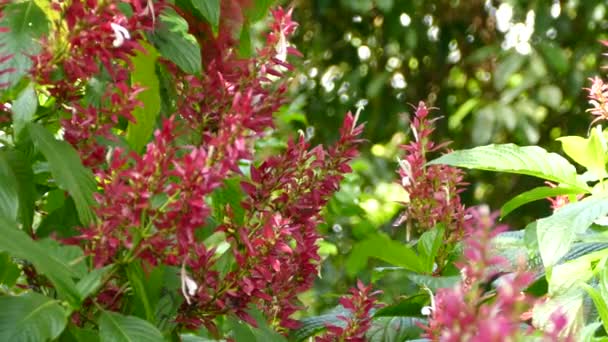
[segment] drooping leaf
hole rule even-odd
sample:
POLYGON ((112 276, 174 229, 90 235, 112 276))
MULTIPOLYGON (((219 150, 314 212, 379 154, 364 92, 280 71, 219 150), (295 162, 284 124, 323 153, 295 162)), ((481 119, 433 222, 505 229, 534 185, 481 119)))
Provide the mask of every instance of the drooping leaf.
POLYGON ((98 322, 101 342, 162 342, 164 339, 161 333, 155 326, 144 320, 133 316, 127 316, 113 312, 107 311, 102 311, 98 322))
POLYGON ((48 238, 35 241, 37 243, 56 259, 61 261, 63 264, 67 265, 74 275, 78 278, 84 277, 88 272, 88 270, 84 253, 80 247, 73 245, 65 245, 60 243, 53 239, 48 238))
POLYGON ((201 72, 202 68, 202 63, 200 47, 194 36, 188 33, 188 22, 171 9, 165 9, 160 16, 158 28, 150 36, 150 41, 154 44, 161 56, 168 59, 174 63, 185 72, 191 74, 197 74, 201 72))
MULTIPOLYGON (((44 216, 36 231, 36 235, 41 238, 47 237, 54 233, 57 238, 68 238, 76 235, 80 232, 75 228, 81 225, 78 219, 78 214, 73 199, 68 197, 68 198, 64 200, 62 205, 44 216)), ((59 190, 63 193, 65 191, 59 190)))
POLYGON ((281 335, 268 326, 264 317, 258 310, 251 309, 247 312, 256 320, 257 326, 256 328, 247 323, 235 317, 228 317, 228 324, 232 332, 232 335, 235 341, 267 342, 287 342, 287 340, 281 335))
POLYGON ((14 257, 30 261, 35 266, 36 270, 47 277, 52 282, 60 296, 76 307, 80 304, 80 296, 72 279, 76 276, 69 266, 49 252, 40 244, 33 240, 22 231, 17 229, 16 224, 4 217, 0 216, 0 251, 5 251, 14 257))
POLYGON ((8 70, 13 69, 13 72, 9 72, 0 74, 0 84, 6 84, 12 86, 28 73, 32 65, 32 60, 30 56, 34 55, 39 51, 40 47, 38 39, 49 32, 49 22, 43 10, 36 4, 34 0, 19 2, 10 2, 7 6, 3 8, 3 15, 0 21, 0 27, 4 27, 9 30, 0 34, 0 58, 12 56, 2 63, 0 63, 0 70, 8 70))
POLYGON ((42 341, 53 340, 59 336, 64 329, 67 323, 67 314, 58 301, 39 294, 34 292, 30 292, 20 296, 4 296, 0 297, 0 335, 0 341, 9 341, 13 342, 30 341, 42 341))
POLYGON ((96 189, 96 185, 91 171, 83 166, 81 162, 78 154, 71 145, 64 141, 56 140, 48 130, 37 124, 28 124, 28 129, 30 136, 36 147, 44 156, 48 162, 49 167, 52 174, 59 187, 65 190, 72 196, 81 221, 83 225, 88 225, 93 219, 94 215, 91 208, 94 203, 92 194, 96 189))
POLYGON ((587 184, 578 178, 575 167, 558 154, 550 153, 538 146, 527 146, 521 147, 514 144, 505 144, 499 145, 494 144, 465 150, 456 151, 443 155, 427 164, 445 164, 453 166, 474 169, 530 175, 572 187, 585 192, 589 191, 587 184))
POLYGON ((27 123, 32 122, 38 106, 38 99, 32 83, 30 83, 18 96, 13 103, 11 110, 13 114, 13 127, 15 140, 18 140, 21 132, 27 123))
POLYGON ((131 82, 145 88, 137 95, 137 99, 144 105, 134 108, 133 115, 137 122, 130 122, 127 129, 126 140, 135 151, 141 152, 144 146, 148 143, 156 125, 156 120, 160 111, 161 103, 159 85, 159 81, 156 75, 156 62, 158 54, 155 48, 148 44, 141 42, 146 52, 138 51, 136 55, 132 58, 134 68, 131 74, 131 82))
POLYGON ((409 270, 422 273, 426 271, 424 263, 418 255, 410 248, 402 243, 390 239, 387 235, 379 233, 354 245, 352 251, 347 260, 346 265, 346 271, 351 276, 355 276, 358 272, 364 268, 369 258, 375 258, 389 263, 395 266, 399 266, 409 270))
POLYGON ((608 214, 608 198, 599 196, 592 196, 581 200, 583 201, 568 204, 557 211, 551 216, 538 220, 536 225, 538 244, 543 263, 546 268, 555 265, 558 260, 568 252, 577 234, 583 234, 595 220, 608 214))
POLYGON ((140 264, 132 261, 127 267, 127 274, 135 299, 137 308, 134 313, 152 323, 155 323, 155 314, 152 301, 147 291, 145 275, 140 264))
POLYGON ((541 186, 525 192, 518 195, 510 200, 502 206, 501 211, 501 218, 503 218, 514 210, 522 206, 531 202, 552 197, 564 195, 572 195, 581 194, 580 189, 575 189, 563 187, 555 187, 541 186))
POLYGON ((339 326, 344 324, 344 322, 338 318, 342 316, 348 317, 352 314, 347 310, 340 306, 325 314, 304 318, 299 321, 300 327, 290 332, 290 340, 297 341, 303 341, 312 336, 326 329, 327 325, 334 325, 339 326))

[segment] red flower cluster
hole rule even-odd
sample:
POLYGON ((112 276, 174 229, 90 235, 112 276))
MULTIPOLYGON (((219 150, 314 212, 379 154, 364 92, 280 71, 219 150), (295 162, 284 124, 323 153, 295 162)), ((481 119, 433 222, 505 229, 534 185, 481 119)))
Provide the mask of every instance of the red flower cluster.
POLYGON ((365 335, 371 326, 372 320, 371 310, 381 306, 376 301, 375 297, 381 293, 381 291, 372 291, 371 285, 367 287, 359 280, 356 287, 350 289, 350 295, 340 298, 340 304, 351 313, 349 316, 339 316, 339 319, 343 321, 345 325, 329 325, 325 334, 315 338, 315 342, 332 342, 336 341, 351 342, 366 342, 365 335))
POLYGON ((415 232, 423 232, 432 228, 439 224, 443 224, 446 228, 448 242, 458 241, 463 236, 465 220, 465 209, 461 202, 459 194, 464 190, 463 173, 459 169, 444 165, 434 165, 426 166, 428 153, 444 151, 448 143, 436 144, 429 138, 434 130, 434 120, 428 118, 429 110, 424 103, 420 102, 415 112, 411 126, 415 138, 410 143, 402 146, 406 153, 405 158, 399 161, 400 165, 399 173, 402 185, 409 195, 409 202, 405 204, 406 208, 398 223, 407 222, 408 236, 412 228, 415 232))

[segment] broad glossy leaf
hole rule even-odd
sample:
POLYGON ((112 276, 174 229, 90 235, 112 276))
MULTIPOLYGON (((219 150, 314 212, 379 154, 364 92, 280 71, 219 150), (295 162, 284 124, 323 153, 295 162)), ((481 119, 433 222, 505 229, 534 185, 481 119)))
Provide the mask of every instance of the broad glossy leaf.
POLYGON ((59 336, 64 329, 67 323, 67 314, 58 301, 33 292, 30 292, 20 296, 4 296, 0 297, 0 341, 9 341, 13 342, 28 341, 42 341, 53 340, 59 336))
POLYGON ((150 41, 154 44, 161 56, 168 59, 174 63, 185 72, 191 74, 197 74, 201 72, 202 68, 202 63, 200 47, 194 36, 188 33, 188 23, 172 9, 165 9, 160 16, 158 28, 150 36, 150 41))
POLYGON ((108 311, 102 311, 98 322, 101 342, 157 342, 165 341, 161 333, 155 326, 144 320, 133 316, 127 316, 108 311))
POLYGON ((369 258, 375 258, 389 263, 394 266, 399 266, 409 270, 422 273, 426 271, 423 260, 409 247, 400 242, 392 240, 385 234, 379 233, 354 245, 346 263, 346 270, 350 277, 354 276, 365 267, 369 258))
POLYGON ((13 114, 13 127, 15 140, 19 140, 19 137, 26 124, 32 121, 36 112, 38 104, 38 99, 32 83, 30 83, 18 96, 13 103, 11 110, 13 114))
POLYGON ((96 190, 96 185, 91 171, 83 166, 78 154, 71 145, 64 141, 56 140, 50 132, 42 126, 35 124, 28 124, 28 130, 36 148, 45 156, 52 174, 59 187, 67 191, 72 196, 81 221, 83 225, 88 225, 93 219, 94 215, 91 207, 94 205, 93 194, 96 190))
POLYGON ((159 81, 156 75, 156 62, 158 54, 155 48, 147 43, 140 42, 147 52, 137 51, 136 55, 131 60, 133 64, 134 68, 131 74, 131 82, 145 88, 137 95, 137 99, 144 105, 134 108, 133 115, 137 122, 130 122, 127 129, 126 139, 132 148, 136 151, 141 152, 143 148, 149 141, 156 126, 157 117, 160 111, 161 103, 159 81))
POLYGON ((555 187, 541 186, 517 195, 502 206, 501 211, 501 218, 503 218, 514 210, 528 203, 539 200, 562 195, 576 195, 582 193, 580 189, 576 189, 563 187, 555 187))
POLYGON ((22 231, 17 229, 16 224, 10 220, 0 216, 0 250, 8 252, 11 256, 30 261, 35 267, 37 271, 43 274, 52 282, 60 296, 76 307, 80 304, 80 296, 72 279, 76 274, 61 260, 57 258, 40 244, 33 240, 22 231))
POLYGON ((0 64, 0 70, 14 69, 14 71, 6 73, 0 74, 0 84, 6 83, 11 86, 18 82, 22 77, 28 73, 32 65, 31 55, 35 55, 39 50, 40 46, 37 40, 49 32, 49 23, 43 10, 38 6, 34 0, 20 2, 8 2, 7 6, 3 8, 3 15, 0 21, 0 27, 4 27, 8 28, 8 32, 3 32, 0 36, 0 57, 12 55, 8 60, 0 64))
POLYGON ((83 277, 88 273, 88 269, 84 253, 80 247, 73 245, 68 245, 62 244, 51 238, 47 238, 36 241, 40 246, 56 259, 61 261, 63 264, 67 265, 72 273, 79 279, 83 277))
POLYGON ((326 329, 327 325, 337 325, 339 326, 345 323, 337 317, 342 316, 348 317, 352 314, 341 306, 339 306, 327 313, 322 315, 303 318, 299 322, 301 326, 297 329, 290 332, 290 340, 297 341, 302 341, 326 329))
POLYGON ((575 167, 564 158, 555 153, 550 153, 538 146, 526 146, 522 147, 512 144, 505 144, 499 145, 494 144, 465 150, 456 151, 443 155, 427 164, 445 164, 453 166, 474 169, 530 175, 562 184, 585 191, 589 191, 587 184, 578 178, 575 167))
POLYGON ((421 294, 416 294, 400 300, 393 304, 380 309, 374 314, 374 317, 423 317, 421 311, 424 306, 428 305, 429 301, 429 296, 426 292, 421 294))
POLYGON ((539 250, 545 267, 550 267, 556 264, 557 261, 568 252, 577 234, 581 234, 585 232, 595 220, 608 214, 608 197, 591 196, 579 202, 571 203, 563 207, 550 216, 537 221, 536 227, 539 250))

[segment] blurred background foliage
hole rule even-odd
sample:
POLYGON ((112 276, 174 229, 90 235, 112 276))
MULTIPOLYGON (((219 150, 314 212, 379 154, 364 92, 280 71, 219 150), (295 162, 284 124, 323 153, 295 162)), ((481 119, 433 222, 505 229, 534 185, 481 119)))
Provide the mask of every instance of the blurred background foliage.
MULTIPOLYGON (((412 106, 423 100, 437 109, 434 114, 444 117, 437 123, 436 140, 453 142, 450 148, 457 149, 492 143, 512 142, 521 145, 539 144, 554 152, 560 150, 555 138, 562 135, 586 134, 590 120, 584 87, 589 86, 588 78, 601 71, 603 46, 598 42, 606 38, 608 4, 602 0, 573 0, 563 1, 541 0, 502 1, 460 0, 301 0, 295 2, 294 16, 301 26, 293 43, 303 54, 293 86, 294 102, 279 114, 280 122, 294 125, 315 143, 328 143, 336 139, 338 127, 345 112, 363 105, 362 120, 367 122, 365 137, 368 141, 361 157, 353 165, 355 172, 346 179, 341 190, 330 203, 326 212, 327 223, 321 228, 326 239, 319 245, 326 259, 316 288, 302 298, 314 314, 335 305, 336 299, 333 295, 318 297, 319 293, 343 294, 356 278, 378 281, 388 301, 410 291, 414 283, 403 275, 388 272, 388 276, 377 276, 385 271, 379 262, 369 261, 363 248, 384 248, 368 244, 376 234, 388 233, 393 239, 405 241, 404 227, 392 227, 401 207, 398 203, 407 196, 396 182, 396 157, 402 154, 398 146, 410 139, 409 122, 412 106)), ((494 211, 515 195, 540 184, 531 177, 469 172, 466 180, 471 184, 464 196, 467 205, 488 204, 494 211)), ((540 201, 522 208, 504 220, 514 229, 521 229, 534 218, 550 214, 548 202, 540 201)))

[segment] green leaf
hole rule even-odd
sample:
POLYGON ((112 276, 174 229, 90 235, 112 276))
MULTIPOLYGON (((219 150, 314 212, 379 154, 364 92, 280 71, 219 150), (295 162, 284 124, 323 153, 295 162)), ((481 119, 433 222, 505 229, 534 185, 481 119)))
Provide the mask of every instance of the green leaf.
POLYGON ((561 142, 564 152, 577 163, 583 166, 593 174, 597 179, 601 179, 607 176, 605 167, 606 163, 606 143, 599 126, 597 126, 597 129, 592 130, 591 135, 588 139, 577 136, 567 136, 556 139, 561 142))
POLYGON ((433 270, 433 266, 438 252, 443 242, 444 232, 444 228, 440 226, 436 226, 431 230, 423 233, 418 242, 417 246, 418 254, 425 259, 424 260, 426 272, 431 273, 433 270))
POLYGON ((60 342, 99 342, 99 333, 91 328, 82 328, 77 326, 70 322, 67 327, 62 334, 59 339, 60 342))
POLYGON ((32 83, 30 83, 18 96, 12 105, 13 121, 14 139, 18 141, 21 132, 27 123, 32 122, 38 106, 38 99, 32 83))
POLYGON ((230 206, 232 213, 232 217, 237 225, 244 225, 245 211, 241 204, 242 199, 245 197, 240 185, 240 178, 231 178, 224 180, 224 186, 216 189, 212 194, 212 204, 214 216, 218 222, 223 222, 226 212, 227 206, 230 206))
POLYGON ((130 122, 127 129, 126 136, 126 140, 135 151, 141 152, 150 139, 156 125, 156 121, 157 117, 160 112, 161 102, 159 85, 159 81, 156 75, 156 62, 158 55, 154 47, 142 41, 141 43, 146 52, 138 51, 132 59, 133 67, 131 78, 132 83, 140 86, 145 89, 137 95, 137 99, 143 103, 143 106, 139 106, 134 109, 133 114, 136 122, 130 122))
POLYGON ((581 193, 580 189, 576 189, 561 187, 555 187, 541 186, 525 192, 518 195, 510 200, 502 206, 501 211, 501 218, 503 218, 513 211, 521 206, 531 202, 552 197, 564 195, 576 195, 581 193))
POLYGON ((108 265, 102 268, 95 269, 80 279, 80 281, 75 285, 82 299, 85 299, 92 294, 96 292, 100 288, 103 283, 104 278, 112 269, 114 265, 108 265))
POLYGON ((314 335, 326 329, 327 325, 340 325, 345 323, 339 319, 339 316, 348 316, 352 313, 341 306, 339 306, 327 313, 322 315, 303 318, 299 321, 300 325, 298 329, 290 331, 290 340, 297 341, 303 341, 309 337, 314 335))
POLYGON ((252 4, 245 12, 245 16, 248 22, 254 23, 265 18, 270 8, 274 2, 274 0, 257 0, 252 2, 252 4))
POLYGON ((152 306, 151 301, 147 292, 145 275, 140 264, 132 261, 127 267, 127 276, 130 285, 133 291, 137 306, 142 308, 140 310, 136 310, 140 317, 144 318, 151 323, 155 323, 155 313, 152 306))
POLYGON ((7 160, 6 154, 4 151, 0 151, 0 178, 3 182, 0 182, 0 215, 11 219, 12 220, 16 221, 18 216, 18 207, 19 199, 17 185, 17 179, 10 165, 7 160))
POLYGON ((380 317, 373 320, 371 326, 366 335, 366 341, 373 342, 391 342, 412 341, 419 337, 423 331, 419 324, 424 324, 423 320, 412 317, 380 317))
POLYGON ((0 21, 0 27, 4 27, 9 30, 0 34, 0 56, 13 56, 5 62, 0 64, 0 70, 15 69, 14 72, 0 74, 0 84, 6 83, 10 86, 15 85, 21 78, 27 74, 32 66, 32 61, 31 56, 37 54, 40 48, 38 39, 49 32, 49 22, 44 12, 36 4, 33 0, 21 2, 10 2, 7 6, 3 8, 3 15, 0 21))
POLYGON ((228 317, 228 324, 231 329, 234 341, 268 342, 287 342, 287 339, 272 329, 266 324, 266 320, 260 312, 256 310, 248 310, 248 313, 257 321, 257 327, 254 327, 247 323, 235 317, 228 317))
POLYGON ((536 327, 542 329, 548 329, 553 325, 551 317, 557 310, 564 315, 568 322, 566 326, 562 331, 562 334, 570 334, 578 332, 582 326, 584 321, 583 304, 583 292, 579 289, 573 289, 565 293, 563 293, 553 297, 549 300, 534 306, 533 311, 532 323, 536 327))
POLYGON ((165 9, 161 15, 157 29, 150 36, 150 41, 154 44, 161 56, 168 59, 174 63, 185 72, 189 74, 201 74, 202 64, 201 52, 199 44, 194 36, 188 33, 188 22, 171 9, 165 9))
POLYGON ((538 146, 528 146, 522 147, 512 144, 504 144, 500 145, 493 144, 470 149, 455 151, 444 155, 428 163, 429 165, 436 164, 445 164, 458 167, 528 175, 537 177, 570 186, 585 192, 589 191, 587 184, 578 178, 575 167, 558 154, 550 153, 538 146))
POLYGON ((411 273, 407 275, 407 276, 411 281, 420 286, 428 287, 430 290, 435 291, 440 288, 447 288, 451 287, 463 279, 459 276, 433 276, 411 273))
MULTIPOLYGON (((48 237, 49 235, 54 234, 58 238, 65 238, 72 237, 78 234, 80 232, 75 228, 81 225, 80 224, 74 202, 72 198, 68 197, 60 207, 54 210, 44 217, 41 222, 36 231, 36 236, 40 238, 48 237)), ((64 191, 60 190, 63 196, 64 191)))
POLYGON ((65 311, 57 301, 42 295, 32 292, 19 296, 6 296, 0 297, 0 336, 0 341, 9 341, 13 342, 26 341, 42 341, 53 340, 59 336, 64 329, 67 323, 67 315, 65 311))
POLYGON ((8 252, 11 256, 32 262, 38 272, 45 275, 52 282, 60 296, 65 299, 73 305, 78 306, 80 302, 80 297, 72 278, 76 276, 69 266, 46 250, 44 246, 33 240, 22 231, 18 230, 15 223, 9 220, 4 217, 0 216, 0 250, 8 252))
POLYGON ((73 198, 82 224, 86 226, 93 220, 94 215, 91 208, 94 203, 92 194, 96 189, 96 184, 91 171, 83 166, 78 154, 71 145, 64 141, 56 140, 48 130, 37 124, 29 124, 28 129, 30 136, 36 147, 45 156, 52 174, 59 187, 67 191, 73 198))
POLYGON ((608 298, 603 298, 598 290, 585 283, 581 283, 580 285, 587 293, 590 296, 594 303, 602 322, 605 331, 608 331, 608 306, 607 304, 608 298))
POLYGON ((85 276, 88 272, 84 253, 80 247, 72 245, 63 245, 53 239, 48 238, 46 239, 38 240, 37 243, 56 259, 61 261, 63 264, 67 265, 74 275, 79 279, 85 276))
POLYGON ((494 73, 494 85, 497 90, 502 90, 506 85, 513 74, 520 70, 521 67, 526 60, 526 57, 518 53, 514 53, 509 55, 499 62, 494 73))
POLYGON ((238 56, 244 58, 248 58, 252 56, 253 50, 251 38, 251 28, 249 22, 245 21, 242 26, 240 36, 239 34, 238 56))
POLYGON ((557 74, 562 74, 568 71, 569 65, 568 58, 565 51, 559 46, 549 43, 540 41, 537 45, 538 49, 545 61, 553 71, 559 73, 557 74))
POLYGON ((399 266, 409 270, 422 273, 426 271, 424 263, 418 255, 409 247, 399 242, 392 240, 385 234, 379 233, 354 245, 351 253, 346 262, 346 270, 349 276, 353 277, 360 271, 365 268, 368 258, 376 258, 395 266, 399 266))
POLYGON ((218 33, 220 14, 220 0, 191 0, 193 6, 211 25, 214 33, 218 33))
POLYGON ((162 334, 155 326, 144 320, 133 316, 125 316, 114 312, 106 311, 102 311, 98 322, 101 342, 147 342, 164 341, 162 334))
POLYGON ((374 317, 392 317, 396 316, 401 317, 423 317, 421 311, 423 307, 429 303, 429 297, 428 293, 419 293, 400 300, 393 304, 382 308, 377 311, 374 315, 374 317))
POLYGON ((548 268, 556 264, 569 250, 577 234, 583 234, 595 220, 608 214, 608 200, 606 197, 594 196, 586 198, 579 202, 571 203, 559 209, 551 216, 538 220, 536 225, 539 250, 545 267, 548 268))
POLYGON ((1 284, 9 288, 13 286, 16 282, 21 273, 21 271, 17 265, 13 261, 13 260, 9 254, 4 252, 0 254, 0 284, 1 284))
POLYGON ((31 165, 26 156, 18 150, 5 150, 3 153, 4 161, 9 164, 13 174, 18 195, 18 220, 22 225, 23 229, 27 232, 31 232, 34 213, 35 202, 37 197, 36 186, 32 180, 34 177, 31 165))

